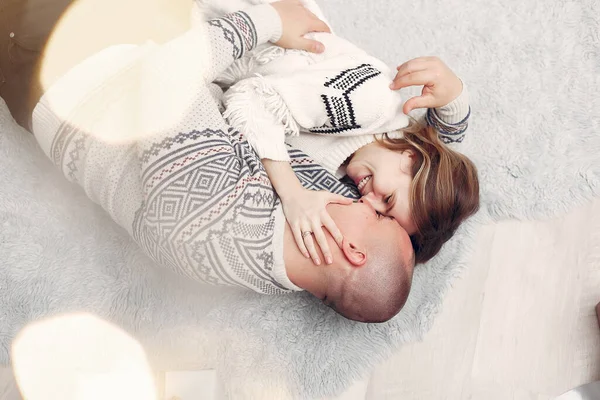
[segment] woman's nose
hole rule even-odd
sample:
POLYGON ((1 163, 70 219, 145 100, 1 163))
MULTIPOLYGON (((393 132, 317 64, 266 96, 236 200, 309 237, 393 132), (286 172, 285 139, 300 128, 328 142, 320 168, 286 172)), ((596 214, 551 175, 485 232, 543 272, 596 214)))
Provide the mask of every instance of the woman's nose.
POLYGON ((373 176, 372 181, 372 193, 378 198, 383 199, 385 193, 389 191, 391 187, 392 182, 384 177, 378 176, 373 176))
POLYGON ((384 195, 380 194, 380 192, 374 191, 368 193, 364 196, 362 197, 368 197, 371 202, 374 203, 381 203, 381 204, 385 203, 384 200, 384 195))

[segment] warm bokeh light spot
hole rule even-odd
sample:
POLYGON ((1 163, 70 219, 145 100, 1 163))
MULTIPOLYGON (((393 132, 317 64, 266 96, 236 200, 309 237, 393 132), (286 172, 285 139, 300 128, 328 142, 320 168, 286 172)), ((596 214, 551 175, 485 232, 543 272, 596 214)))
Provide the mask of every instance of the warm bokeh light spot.
POLYGON ((196 28, 190 36, 192 0, 76 0, 64 11, 55 26, 44 51, 40 72, 40 79, 53 112, 58 118, 103 141, 117 144, 130 142, 176 126, 186 117, 198 92, 198 84, 203 71, 212 59, 207 36, 202 28, 196 28), (61 90, 52 90, 57 81, 62 84, 61 90), (192 35, 198 40, 187 40, 192 35))
POLYGON ((90 314, 69 314, 33 323, 24 328, 14 341, 12 350, 14 371, 17 382, 24 398, 31 400, 59 399, 64 400, 132 400, 156 400, 157 398, 152 372, 148 364, 144 351, 139 343, 121 329, 90 314))

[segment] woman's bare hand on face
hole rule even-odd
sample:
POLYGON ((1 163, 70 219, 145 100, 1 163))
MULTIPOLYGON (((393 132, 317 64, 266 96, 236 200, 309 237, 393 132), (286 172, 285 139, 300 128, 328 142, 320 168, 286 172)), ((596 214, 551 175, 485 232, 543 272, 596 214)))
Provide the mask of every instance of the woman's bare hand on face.
POLYGON ((325 259, 325 264, 332 264, 333 258, 323 227, 328 230, 338 246, 341 247, 343 238, 342 234, 326 209, 327 204, 334 203, 347 205, 352 203, 352 199, 325 191, 315 191, 299 187, 292 191, 288 191, 285 196, 281 197, 284 213, 289 224, 297 245, 305 257, 310 257, 316 265, 320 265, 321 261, 317 251, 318 245, 325 259))
POLYGON ((325 264, 331 264, 333 260, 333 255, 329 247, 328 241, 323 228, 327 230, 340 248, 344 237, 325 207, 330 203, 345 204, 352 204, 352 200, 343 196, 325 191, 315 191, 304 188, 288 162, 271 160, 267 158, 260 159, 274 188, 281 199, 284 214, 299 249, 306 258, 311 258, 316 265, 320 265, 321 261, 317 249, 317 245, 323 254, 325 264))

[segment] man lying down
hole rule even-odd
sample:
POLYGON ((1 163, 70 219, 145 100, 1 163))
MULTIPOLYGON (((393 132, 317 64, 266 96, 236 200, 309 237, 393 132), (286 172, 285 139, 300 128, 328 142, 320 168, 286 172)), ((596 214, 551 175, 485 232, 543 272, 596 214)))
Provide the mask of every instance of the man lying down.
MULTIPOLYGON (((212 82, 236 60, 257 46, 270 41, 288 48, 305 48, 306 42, 301 36, 310 31, 327 29, 313 15, 294 2, 283 1, 267 5, 260 5, 200 24, 181 36, 163 45, 152 44, 111 46, 77 64, 52 85, 42 96, 33 113, 33 131, 44 151, 69 179, 81 185, 91 199, 102 206, 137 242, 158 263, 199 282, 248 288, 263 294, 279 294, 306 290, 348 319, 365 322, 384 322, 397 314, 405 303, 411 286, 414 256, 409 236, 393 219, 381 217, 369 203, 358 200, 348 205, 330 204, 327 209, 344 236, 341 247, 328 235, 334 264, 317 266, 299 251, 283 213, 281 204, 258 157, 242 133, 227 125, 219 109, 221 92, 212 82), (207 53, 213 55, 210 63, 205 62, 207 53)), ((290 149, 292 164, 306 186, 358 198, 356 190, 342 183, 299 151, 290 149)))

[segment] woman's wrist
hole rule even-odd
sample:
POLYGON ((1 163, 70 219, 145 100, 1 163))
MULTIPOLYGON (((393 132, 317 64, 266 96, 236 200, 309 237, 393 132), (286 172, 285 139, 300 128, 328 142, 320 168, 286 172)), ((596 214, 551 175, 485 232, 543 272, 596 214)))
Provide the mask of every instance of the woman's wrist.
POLYGON ((441 119, 445 122, 453 124, 457 123, 461 121, 468 115, 469 111, 469 97, 467 88, 464 82, 461 79, 462 85, 462 91, 454 100, 447 104, 441 107, 435 108, 436 112, 441 119))
POLYGON ((293 196, 299 191, 304 189, 302 185, 296 176, 289 162, 266 159, 261 159, 262 162, 274 188, 278 194, 280 198, 284 201, 293 196))
POLYGON ((283 202, 287 202, 289 199, 297 197, 298 193, 304 190, 304 188, 298 179, 294 177, 294 180, 289 180, 279 185, 279 189, 276 189, 278 195, 283 202))

